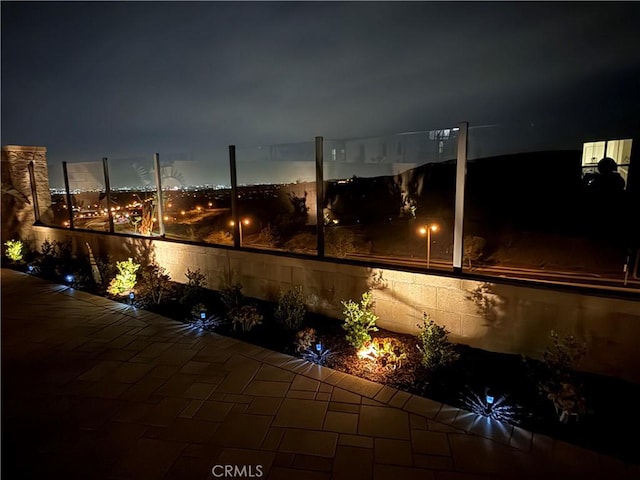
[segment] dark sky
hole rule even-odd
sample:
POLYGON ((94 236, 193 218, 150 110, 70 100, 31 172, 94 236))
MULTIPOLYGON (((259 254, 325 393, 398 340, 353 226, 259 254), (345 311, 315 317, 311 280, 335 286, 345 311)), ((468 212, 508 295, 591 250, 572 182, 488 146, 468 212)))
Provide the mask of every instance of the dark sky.
POLYGON ((332 139, 449 127, 466 120, 472 125, 542 122, 599 134, 626 136, 640 129, 640 2, 577 2, 351 2, 2 2, 2 143, 47 146, 50 164, 149 155, 155 152, 224 152, 229 143, 241 146, 313 140, 318 134, 332 139))

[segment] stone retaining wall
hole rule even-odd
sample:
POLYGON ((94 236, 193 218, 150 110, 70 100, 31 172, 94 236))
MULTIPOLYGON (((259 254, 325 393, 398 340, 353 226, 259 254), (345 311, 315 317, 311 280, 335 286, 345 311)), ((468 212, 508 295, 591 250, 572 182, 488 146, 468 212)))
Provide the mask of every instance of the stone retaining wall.
POLYGON ((2 200, 2 242, 12 239, 22 239, 29 238, 31 226, 36 221, 34 207, 36 203, 33 197, 28 166, 31 161, 34 165, 34 174, 36 186, 37 203, 40 216, 45 214, 51 203, 51 196, 48 178, 48 172, 45 147, 17 146, 10 145, 2 147, 1 154, 2 200))

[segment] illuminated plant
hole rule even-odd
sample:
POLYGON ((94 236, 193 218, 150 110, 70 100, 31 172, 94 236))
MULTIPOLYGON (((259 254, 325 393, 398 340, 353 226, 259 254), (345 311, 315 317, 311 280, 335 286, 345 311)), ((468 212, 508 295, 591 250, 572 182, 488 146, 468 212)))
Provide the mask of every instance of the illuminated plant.
POLYGON ((405 353, 401 342, 394 338, 386 337, 388 338, 378 338, 366 343, 357 352, 358 357, 364 360, 369 360, 384 369, 394 370, 402 366, 403 361, 407 359, 407 354, 405 353))
POLYGON ((423 321, 422 325, 418 324, 419 331, 418 336, 418 348, 422 353, 422 365, 430 370, 434 370, 440 367, 448 365, 458 360, 459 356, 455 349, 454 345, 448 341, 448 336, 449 332, 443 327, 438 325, 431 319, 427 313, 423 313, 423 321))
POLYGON ((7 248, 5 253, 8 258, 14 262, 19 262, 23 260, 23 253, 24 247, 23 243, 19 240, 9 240, 4 244, 7 248))
POLYGON ((281 292, 278 304, 274 313, 275 318, 278 323, 288 330, 292 331, 298 329, 303 323, 306 311, 304 301, 303 288, 299 284, 286 292, 281 292))
POLYGON ((373 306, 372 293, 368 291, 362 294, 362 299, 360 304, 354 302, 350 300, 341 302, 344 307, 345 320, 343 327, 346 331, 346 339, 354 348, 359 349, 367 342, 371 340, 370 332, 379 330, 375 325, 378 318, 371 310, 373 306))
POLYGON ((134 289, 137 280, 136 273, 140 266, 141 265, 133 262, 132 257, 125 261, 118 261, 116 265, 118 272, 115 277, 110 283, 107 292, 113 295, 127 295, 134 289))

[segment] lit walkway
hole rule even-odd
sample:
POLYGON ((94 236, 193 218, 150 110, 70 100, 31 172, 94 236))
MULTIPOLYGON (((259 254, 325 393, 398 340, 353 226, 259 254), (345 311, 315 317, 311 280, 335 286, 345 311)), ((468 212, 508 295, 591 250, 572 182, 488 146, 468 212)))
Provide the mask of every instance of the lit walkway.
POLYGON ((196 331, 169 319, 10 270, 2 269, 2 474, 6 479, 215 479, 211 468, 222 478, 315 479, 405 479, 438 480, 572 478, 640 479, 640 469, 578 447, 487 420, 432 401, 215 334, 196 331), (246 466, 245 477, 222 476, 224 465, 246 466))

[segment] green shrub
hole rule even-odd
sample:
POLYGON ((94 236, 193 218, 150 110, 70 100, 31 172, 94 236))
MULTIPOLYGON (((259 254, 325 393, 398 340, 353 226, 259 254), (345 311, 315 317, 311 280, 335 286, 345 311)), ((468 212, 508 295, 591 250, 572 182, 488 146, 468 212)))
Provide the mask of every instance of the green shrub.
POLYGON ((459 355, 455 350, 454 345, 448 341, 448 336, 449 332, 443 327, 438 325, 431 319, 427 313, 423 313, 423 324, 418 326, 420 330, 418 334, 418 347, 422 354, 422 365, 431 370, 434 370, 440 367, 448 365, 458 360, 459 355))
POLYGON ((5 242, 6 250, 5 254, 11 261, 15 262, 19 262, 23 260, 24 244, 19 240, 9 240, 5 242))
POLYGON ((259 244, 271 246, 275 246, 279 244, 280 240, 278 233, 278 231, 269 224, 261 230, 257 240, 256 239, 256 244, 259 244))
POLYGON ((185 275, 188 281, 184 286, 179 301, 182 304, 187 306, 202 302, 205 291, 206 280, 204 275, 197 268, 194 272, 188 269, 185 275))
POLYGON ((561 338, 553 329, 550 334, 551 342, 543 354, 544 370, 538 384, 539 388, 553 403, 561 423, 567 423, 572 416, 576 417, 587 412, 586 399, 583 393, 583 387, 579 382, 575 373, 576 369, 587 352, 586 343, 577 341, 573 336, 569 335, 561 338))
POLYGON ((463 253, 464 259, 468 264, 469 268, 472 268, 472 262, 478 262, 483 256, 486 245, 486 241, 483 237, 475 236, 466 236, 463 241, 464 249, 463 253))
POLYGON ((140 264, 134 263, 131 257, 124 261, 118 261, 116 265, 118 272, 111 282, 107 290, 107 292, 113 295, 126 295, 134 289, 137 281, 136 273, 140 267, 140 264))
POLYGON ((579 342, 571 335, 560 338, 556 331, 552 330, 550 334, 551 340, 551 345, 549 345, 543 355, 543 359, 549 370, 558 376, 562 377, 568 374, 578 366, 583 358, 586 354, 586 344, 583 342, 579 342))
POLYGON ((244 305, 231 311, 229 315, 231 321, 233 325, 233 329, 237 330, 239 326, 241 330, 247 332, 257 325, 261 324, 263 317, 258 310, 256 306, 252 305, 244 305))
POLYGON ((355 241, 355 234, 351 231, 340 228, 333 227, 326 229, 325 238, 326 254, 340 258, 344 258, 350 254, 356 252, 355 241))
POLYGON ((274 314, 276 321, 285 328, 291 331, 299 329, 303 322, 306 311, 304 302, 304 298, 302 286, 295 286, 286 292, 281 292, 278 304, 274 314))
POLYGON ((372 293, 368 291, 362 294, 362 299, 359 305, 351 300, 341 302, 345 308, 343 312, 345 316, 345 321, 343 327, 346 331, 346 339, 354 348, 359 349, 367 342, 371 340, 369 332, 378 330, 375 324, 379 318, 370 310, 373 306, 372 293))
POLYGON ((141 279, 139 287, 139 296, 142 297, 144 303, 152 303, 157 305, 161 303, 163 299, 170 295, 172 291, 172 285, 169 276, 164 268, 154 263, 141 268, 141 279))
POLYGON ((228 317, 235 310, 246 304, 246 300, 244 295, 242 292, 242 285, 238 283, 223 287, 219 292, 220 298, 225 311, 228 317))
POLYGON ((45 240, 41 245, 40 253, 35 255, 34 266, 41 276, 54 280, 59 280, 60 276, 65 274, 65 266, 71 258, 71 241, 62 242, 45 240))

